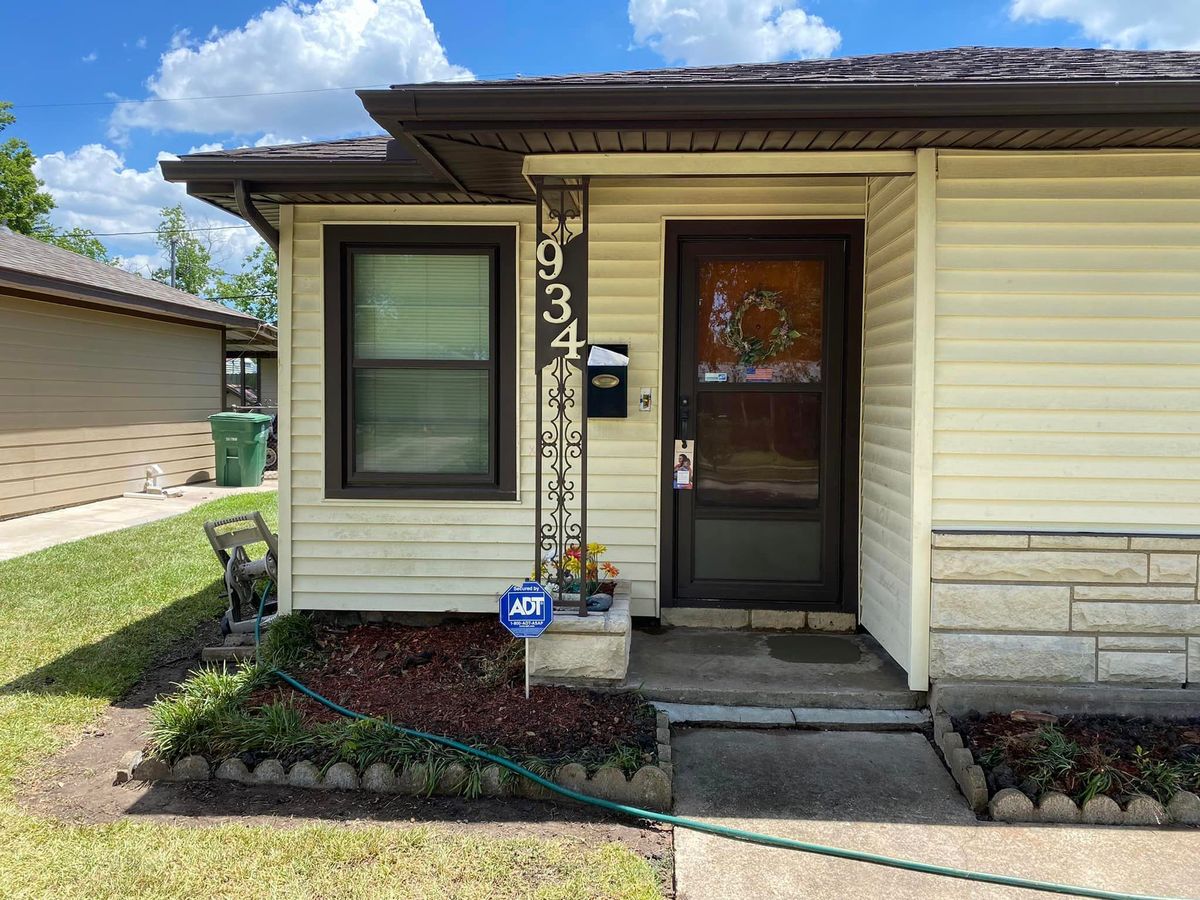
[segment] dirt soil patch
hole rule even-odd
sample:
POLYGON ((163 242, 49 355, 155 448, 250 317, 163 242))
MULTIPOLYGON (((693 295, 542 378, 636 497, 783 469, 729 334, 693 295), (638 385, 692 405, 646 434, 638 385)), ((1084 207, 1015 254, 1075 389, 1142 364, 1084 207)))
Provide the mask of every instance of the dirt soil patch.
MULTIPOLYGON (((618 746, 638 747, 651 762, 656 751, 654 710, 635 694, 592 691, 558 686, 533 686, 530 700, 524 699, 524 649, 493 619, 459 621, 428 627, 376 624, 342 628, 327 626, 318 629, 318 648, 313 661, 290 673, 319 693, 348 708, 420 730, 545 759, 598 759, 618 746)), ((335 721, 339 715, 283 684, 255 693, 248 706, 284 698, 296 703, 312 722, 335 721)))
POLYGON ((971 715, 954 723, 986 775, 991 792, 1007 787, 1017 787, 1035 800, 1046 791, 1062 791, 1078 802, 1102 794, 1120 800, 1135 793, 1149 794, 1165 802, 1178 790, 1200 791, 1200 718, 1170 721, 1131 717, 1084 715, 1060 718, 1011 714, 971 715))

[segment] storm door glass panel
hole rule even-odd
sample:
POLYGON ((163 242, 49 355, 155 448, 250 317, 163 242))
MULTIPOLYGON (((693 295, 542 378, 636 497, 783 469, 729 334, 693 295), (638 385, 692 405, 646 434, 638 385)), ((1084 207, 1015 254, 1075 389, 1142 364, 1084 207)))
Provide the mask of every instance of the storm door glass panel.
POLYGON ((821 523, 816 521, 796 521, 698 518, 695 523, 695 579, 706 580, 781 582, 817 581, 821 574, 821 523))
POLYGON ((488 471, 489 438, 489 373, 485 370, 452 371, 410 368, 374 368, 355 372, 355 434, 356 468, 358 472, 397 473, 468 474, 488 471))
POLYGON ((823 307, 825 299, 825 261, 811 259, 711 259, 700 262, 698 271, 696 372, 700 382, 761 383, 813 383, 822 380, 823 307))
POLYGON ((759 507, 813 507, 819 502, 821 465, 820 444, 822 396, 818 393, 791 393, 732 390, 698 394, 696 501, 706 506, 759 507))
POLYGON ((359 358, 487 360, 490 346, 490 257, 486 254, 387 254, 373 253, 354 256, 354 353, 359 358))

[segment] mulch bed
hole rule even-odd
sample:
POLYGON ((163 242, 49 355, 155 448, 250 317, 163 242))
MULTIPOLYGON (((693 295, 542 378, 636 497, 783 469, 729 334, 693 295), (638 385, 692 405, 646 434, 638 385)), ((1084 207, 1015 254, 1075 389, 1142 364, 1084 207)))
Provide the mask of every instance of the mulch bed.
POLYGON ((1134 792, 1169 795, 1172 778, 1178 778, 1177 789, 1196 790, 1200 787, 1200 718, 1168 721, 1133 717, 1082 715, 1057 719, 1019 713, 969 716, 954 723, 978 763, 984 768, 991 793, 1006 787, 1016 787, 1034 799, 1047 790, 1061 791, 1076 799, 1091 793, 1103 794, 1119 799, 1134 792), (1056 741, 1059 735, 1067 744, 1056 741))
MULTIPOLYGON (((406 726, 454 738, 477 745, 488 745, 548 759, 600 756, 618 745, 636 746, 649 755, 655 752, 655 715, 635 693, 608 693, 556 686, 532 686, 530 700, 524 698, 524 652, 493 618, 453 622, 429 627, 374 624, 343 628, 323 626, 318 629, 318 650, 312 662, 292 672, 300 681, 343 706, 406 726)), ((335 721, 338 714, 284 686, 258 692, 250 702, 259 703, 285 698, 295 702, 311 722, 335 721)))

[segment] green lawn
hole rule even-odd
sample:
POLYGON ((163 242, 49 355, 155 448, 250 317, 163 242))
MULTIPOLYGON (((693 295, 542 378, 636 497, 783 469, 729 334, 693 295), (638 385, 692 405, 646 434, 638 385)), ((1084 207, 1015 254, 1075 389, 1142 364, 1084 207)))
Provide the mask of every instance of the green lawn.
POLYGON ((60 546, 0 564, 0 780, 0 893, 7 897, 400 897, 658 897, 655 873, 645 860, 619 844, 584 849, 570 840, 488 839, 453 836, 428 828, 312 826, 286 830, 238 826, 204 829, 122 824, 78 827, 37 819, 20 811, 12 799, 15 777, 81 732, 109 703, 126 692, 158 654, 220 608, 217 564, 200 528, 202 521, 260 508, 272 524, 277 520, 274 493, 227 497, 168 520, 60 546))

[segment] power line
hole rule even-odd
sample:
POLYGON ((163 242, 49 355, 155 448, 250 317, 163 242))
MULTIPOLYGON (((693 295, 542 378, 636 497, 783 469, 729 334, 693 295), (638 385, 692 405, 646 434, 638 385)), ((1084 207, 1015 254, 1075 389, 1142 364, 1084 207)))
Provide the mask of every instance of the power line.
MULTIPOLYGON (((255 98, 262 97, 283 96, 389 88, 390 84, 384 83, 355 86, 243 93, 220 95, 205 95, 185 97, 155 97, 140 99, 120 99, 116 100, 60 102, 29 104, 13 104, 11 108, 17 110, 132 105, 147 104, 255 98)), ((481 81, 523 77, 522 73, 510 73, 485 74, 476 77, 481 81)))
POLYGON ((266 293, 262 294, 250 294, 208 297, 204 297, 200 299, 216 302, 237 299, 263 299, 275 297, 275 294, 266 293))

